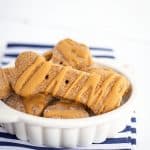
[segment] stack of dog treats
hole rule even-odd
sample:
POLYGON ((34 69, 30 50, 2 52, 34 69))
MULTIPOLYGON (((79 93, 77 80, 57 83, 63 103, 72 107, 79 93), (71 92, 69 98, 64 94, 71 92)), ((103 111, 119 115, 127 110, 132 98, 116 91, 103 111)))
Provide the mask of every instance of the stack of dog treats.
POLYGON ((0 97, 6 104, 15 109, 22 112, 38 116, 50 118, 78 118, 87 117, 104 113, 112 110, 120 106, 123 100, 123 98, 129 90, 130 84, 126 77, 112 69, 102 65, 96 65, 92 59, 89 48, 85 45, 74 41, 70 39, 64 39, 57 44, 53 49, 48 51, 42 55, 40 55, 34 52, 24 52, 20 54, 17 58, 15 62, 15 66, 10 68, 0 68, 0 97))

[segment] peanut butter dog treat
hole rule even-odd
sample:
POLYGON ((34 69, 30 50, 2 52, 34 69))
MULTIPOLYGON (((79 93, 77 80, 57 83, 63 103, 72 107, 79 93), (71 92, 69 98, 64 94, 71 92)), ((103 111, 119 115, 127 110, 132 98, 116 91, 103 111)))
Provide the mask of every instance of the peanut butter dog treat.
POLYGON ((88 117, 89 115, 87 111, 85 110, 83 105, 78 103, 73 102, 64 100, 59 100, 61 101, 56 102, 56 104, 50 105, 44 110, 43 116, 47 118, 77 118, 88 117))
POLYGON ((48 52, 47 51, 44 55, 46 58, 46 60, 49 60, 55 63, 67 66, 72 66, 74 68, 79 69, 87 67, 91 65, 92 63, 92 59, 89 48, 88 47, 84 45, 74 41, 70 39, 64 39, 57 44, 52 51, 48 52))
MULTIPOLYGON (((100 74, 83 72, 72 68, 68 66, 65 66, 54 64, 51 62, 45 61, 42 56, 37 55, 36 53, 31 52, 27 52, 22 54, 17 58, 16 63, 16 71, 18 70, 20 72, 14 87, 15 92, 20 95, 25 97, 39 93, 45 93, 52 94, 52 96, 64 98, 69 100, 73 100, 81 103, 86 105, 96 114, 98 114, 109 111, 119 106, 122 99, 122 97, 128 88, 129 84, 128 80, 123 76, 117 73, 113 72, 104 78, 102 73, 100 74), (33 55, 34 59, 30 59, 30 66, 26 67, 28 65, 24 64, 21 69, 18 69, 19 64, 23 62, 27 62, 27 55, 33 55)), ((18 72, 15 73, 18 74, 18 72)))
POLYGON ((22 112, 26 112, 23 101, 23 98, 20 96, 14 93, 12 93, 9 97, 5 99, 5 103, 11 107, 17 110, 22 112))
POLYGON ((43 94, 39 94, 32 96, 28 97, 24 97, 23 100, 24 105, 27 113, 34 115, 39 116, 41 115, 44 109, 52 99, 52 97, 48 95, 49 96, 47 96, 43 94))
POLYGON ((9 96, 11 92, 11 88, 8 80, 4 70, 2 69, 0 69, 0 99, 3 99, 9 96))

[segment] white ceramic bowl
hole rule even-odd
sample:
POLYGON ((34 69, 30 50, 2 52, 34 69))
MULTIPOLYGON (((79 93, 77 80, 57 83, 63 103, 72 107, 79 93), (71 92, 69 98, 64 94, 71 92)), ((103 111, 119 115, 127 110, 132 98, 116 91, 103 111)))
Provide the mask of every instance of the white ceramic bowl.
MULTIPOLYGON (((134 80, 133 75, 125 66, 119 63, 112 61, 107 61, 102 63, 113 68, 118 71, 125 75, 130 81, 132 85, 132 93, 130 97, 125 104, 118 108, 110 112, 100 115, 86 118, 76 119, 56 119, 39 117, 20 112, 13 109, 8 106, 1 101, 0 102, 0 122, 7 131, 12 134, 16 134, 17 137, 22 140, 28 141, 33 144, 38 145, 46 145, 52 147, 70 147, 83 146, 87 146, 93 142, 100 142, 104 141, 108 137, 113 137, 115 133, 121 131, 125 126, 127 122, 130 118, 133 108, 135 97, 135 84, 134 80)), ((97 60, 95 61, 99 64, 102 61, 97 60)))

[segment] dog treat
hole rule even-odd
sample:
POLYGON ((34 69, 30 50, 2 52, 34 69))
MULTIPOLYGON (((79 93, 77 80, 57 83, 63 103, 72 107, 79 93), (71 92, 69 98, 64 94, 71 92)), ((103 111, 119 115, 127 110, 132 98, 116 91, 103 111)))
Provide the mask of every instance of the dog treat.
POLYGON ((7 79, 8 81, 11 88, 14 88, 12 87, 11 86, 13 86, 15 83, 17 78, 15 68, 14 67, 12 68, 7 68, 3 69, 5 74, 7 77, 7 79))
POLYGON ((4 102, 9 106, 19 111, 28 113, 33 115, 40 116, 42 113, 44 109, 48 104, 51 100, 52 102, 52 97, 48 95, 47 96, 43 94, 38 94, 33 96, 27 97, 22 97, 14 93, 12 93, 8 98, 4 99, 4 102))
POLYGON ((19 76, 17 71, 16 73, 18 77, 14 89, 16 93, 22 96, 27 96, 34 95, 40 93, 52 94, 52 96, 63 98, 76 101, 86 105, 96 114, 98 114, 109 111, 116 107, 118 107, 126 90, 128 89, 129 83, 127 79, 121 75, 114 72, 110 73, 105 78, 103 73, 99 74, 95 73, 89 73, 81 71, 74 69, 69 66, 65 66, 54 64, 51 62, 45 61, 42 56, 37 55, 36 53, 30 52, 25 52, 18 57, 16 61, 16 71, 19 70, 19 76), (27 67, 26 63, 21 67, 20 66, 21 62, 26 62, 28 60, 28 64, 32 64, 27 67), (36 59, 30 59, 30 63, 27 58, 28 55, 32 56, 36 59), (18 66, 21 68, 18 70, 18 66))
POLYGON ((33 115, 40 116, 42 113, 44 109, 48 104, 51 100, 52 102, 52 97, 49 95, 45 96, 47 95, 41 94, 37 94, 37 95, 26 97, 23 98, 23 102, 25 107, 26 112, 33 115))
POLYGON ((67 118, 65 119, 70 118, 78 118, 87 117, 89 116, 88 112, 87 112, 82 104, 73 102, 66 100, 61 100, 52 105, 50 105, 47 107, 46 108, 43 113, 43 116, 47 118, 67 118))
POLYGON ((70 39, 64 39, 57 44, 51 51, 48 51, 41 56, 33 52, 25 52, 20 54, 17 58, 15 63, 15 67, 0 69, 0 98, 7 104, 14 109, 34 115, 39 116, 50 118, 79 118, 86 117, 103 113, 110 111, 122 105, 126 98, 130 95, 130 91, 131 87, 129 82, 127 78, 111 68, 101 65, 97 65, 93 63, 89 48, 86 46, 70 39))
MULTIPOLYGON (((111 68, 101 65, 94 65, 94 66, 86 68, 85 69, 86 72, 92 73, 101 74, 104 89, 101 90, 106 92, 102 94, 101 95, 101 101, 97 101, 97 103, 95 103, 95 107, 93 104, 92 108, 94 111, 98 111, 97 109, 99 106, 99 113, 102 113, 107 112, 115 108, 116 107, 120 106, 123 96, 126 95, 127 92, 129 88, 130 87, 129 82, 126 78, 118 74, 120 76, 116 77, 116 81, 114 81, 114 84, 112 79, 112 86, 110 81, 109 85, 110 83, 110 86, 107 86, 107 78, 109 82, 110 75, 111 76, 117 73, 116 71, 111 68), (107 94, 108 93, 107 90, 113 90, 107 94), (119 98, 119 91, 121 96, 119 101, 119 98), (118 100, 115 100, 117 99, 113 97, 118 97, 118 100), (121 88, 125 88, 126 89, 121 89, 121 88), (106 82, 106 86, 105 85, 106 82), (104 88, 106 87, 106 89, 104 88), (118 89, 118 93, 117 91, 118 89), (121 93, 122 91, 122 95, 121 93), (101 102, 101 106, 100 104, 101 102), (102 102, 103 101, 105 102, 102 102)), ((112 78, 113 80, 113 77, 112 78)))
POLYGON ((26 112, 23 101, 23 98, 20 96, 14 93, 12 93, 9 97, 4 100, 7 105, 17 110, 22 112, 26 112))
POLYGON ((2 69, 0 69, 0 99, 2 99, 6 98, 10 95, 11 91, 11 89, 9 81, 6 75, 4 70, 2 69))
POLYGON ((49 51, 44 54, 46 60, 49 60, 54 63, 63 65, 68 66, 72 66, 73 68, 80 69, 85 68, 89 66, 93 63, 89 48, 85 45, 81 44, 70 39, 64 39, 57 44, 52 51, 49 51))
POLYGON ((5 68, 1 69, 0 67, 0 99, 5 99, 11 95, 13 91, 12 88, 14 88, 13 86, 15 85, 17 77, 16 74, 15 68, 5 68))

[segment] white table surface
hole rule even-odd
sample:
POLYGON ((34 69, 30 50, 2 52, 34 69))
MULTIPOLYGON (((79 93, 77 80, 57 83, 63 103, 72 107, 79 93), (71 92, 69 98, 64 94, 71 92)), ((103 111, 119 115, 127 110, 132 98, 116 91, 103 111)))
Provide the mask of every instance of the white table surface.
POLYGON ((0 0, 0 56, 2 53, 4 44, 8 42, 20 42, 51 43, 55 43, 61 39, 69 37, 89 45, 106 46, 115 49, 116 54, 119 59, 127 64, 130 64, 131 68, 135 71, 138 92, 136 101, 137 121, 137 149, 142 150, 148 150, 150 139, 150 104, 149 95, 150 71, 149 67, 150 61, 150 23, 148 19, 150 17, 149 3, 146 1, 141 2, 137 1, 132 1, 127 0, 122 3, 116 0, 107 2, 103 1, 99 2, 95 0, 86 2, 80 1, 69 1, 65 0, 59 1, 46 1, 43 3, 40 1, 36 2, 36 7, 34 0, 28 1, 21 1, 16 0, 12 1, 4 1, 0 0))

